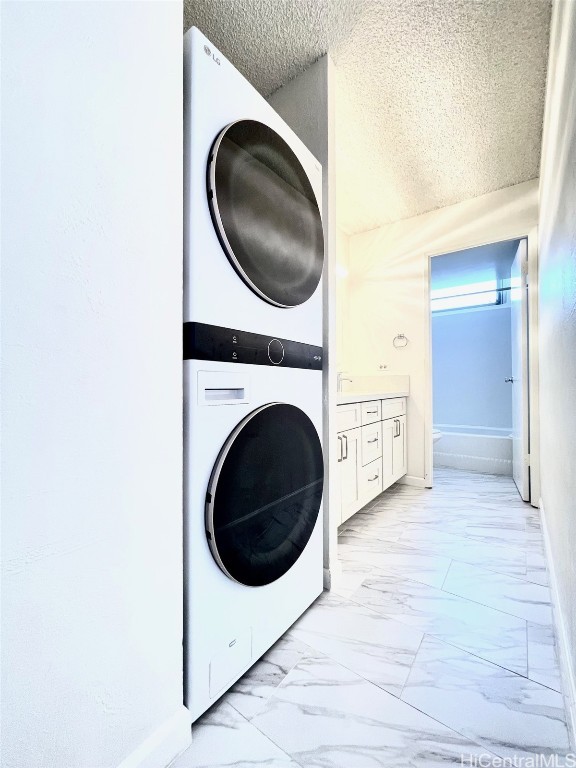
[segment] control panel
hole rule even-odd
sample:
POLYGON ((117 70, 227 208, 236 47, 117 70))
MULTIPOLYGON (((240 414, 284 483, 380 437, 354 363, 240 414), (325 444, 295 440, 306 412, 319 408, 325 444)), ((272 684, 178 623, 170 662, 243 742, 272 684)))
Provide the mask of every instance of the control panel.
POLYGON ((321 347, 279 338, 195 322, 184 323, 184 359, 209 360, 227 362, 318 370, 322 370, 323 353, 321 347))

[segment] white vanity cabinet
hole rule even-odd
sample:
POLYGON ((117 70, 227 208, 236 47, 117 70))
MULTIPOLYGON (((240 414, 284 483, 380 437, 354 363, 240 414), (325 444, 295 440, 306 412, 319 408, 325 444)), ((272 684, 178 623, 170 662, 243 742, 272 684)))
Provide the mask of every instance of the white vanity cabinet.
POLYGON ((406 474, 406 397, 393 397, 337 405, 337 440, 339 511, 336 516, 337 525, 341 524, 380 493, 406 474))

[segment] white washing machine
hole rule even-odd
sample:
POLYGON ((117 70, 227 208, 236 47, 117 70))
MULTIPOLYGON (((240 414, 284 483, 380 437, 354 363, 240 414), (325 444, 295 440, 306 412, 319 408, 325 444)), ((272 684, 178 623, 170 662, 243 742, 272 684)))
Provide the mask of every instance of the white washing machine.
POLYGON ((225 328, 185 324, 184 357, 185 441, 185 702, 194 720, 221 696, 290 626, 323 590, 323 536, 322 513, 323 464, 320 436, 322 432, 322 352, 320 347, 248 332, 229 333, 225 328), (235 351, 238 363, 226 363, 235 351))
POLYGON ((195 27, 184 35, 185 83, 184 114, 185 171, 185 224, 184 321, 274 335, 315 345, 322 345, 322 276, 324 249, 321 213, 322 166, 268 103, 233 66, 195 27))

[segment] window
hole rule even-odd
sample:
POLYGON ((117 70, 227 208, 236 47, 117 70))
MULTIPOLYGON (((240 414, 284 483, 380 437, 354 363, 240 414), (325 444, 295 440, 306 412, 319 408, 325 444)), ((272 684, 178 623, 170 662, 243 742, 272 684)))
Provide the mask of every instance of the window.
POLYGON ((431 289, 431 308, 433 312, 499 304, 501 300, 501 293, 499 289, 497 279, 444 288, 431 289))

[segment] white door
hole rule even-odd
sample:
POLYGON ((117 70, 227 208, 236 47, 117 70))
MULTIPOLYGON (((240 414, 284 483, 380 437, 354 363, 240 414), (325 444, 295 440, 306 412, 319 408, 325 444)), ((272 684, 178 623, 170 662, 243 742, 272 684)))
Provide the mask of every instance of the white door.
POLYGON ((527 240, 521 240, 511 270, 511 321, 512 367, 511 376, 508 380, 512 387, 512 408, 513 478, 523 501, 530 501, 529 450, 528 337, 527 248, 527 240))

